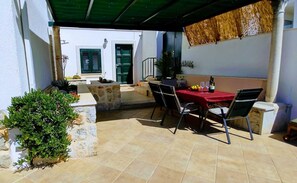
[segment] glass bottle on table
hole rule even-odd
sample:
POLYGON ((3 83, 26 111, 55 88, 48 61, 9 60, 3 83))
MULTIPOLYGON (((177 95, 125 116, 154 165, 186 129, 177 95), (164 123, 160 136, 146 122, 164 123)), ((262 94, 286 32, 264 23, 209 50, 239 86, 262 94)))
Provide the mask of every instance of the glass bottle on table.
POLYGON ((213 93, 215 90, 215 82, 213 77, 211 76, 210 75, 209 88, 209 92, 213 93))

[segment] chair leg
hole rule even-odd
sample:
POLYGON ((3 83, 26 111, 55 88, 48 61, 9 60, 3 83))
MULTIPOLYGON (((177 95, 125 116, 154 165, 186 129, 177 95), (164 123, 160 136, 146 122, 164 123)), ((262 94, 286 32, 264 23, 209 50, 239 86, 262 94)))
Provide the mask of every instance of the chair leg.
POLYGON ((157 104, 155 104, 154 107, 153 111, 151 115, 151 120, 152 118, 154 113, 157 106, 157 104))
POLYGON ((177 125, 174 131, 174 135, 175 134, 183 118, 184 114, 181 114, 181 116, 177 125))
MULTIPOLYGON (((201 132, 204 126, 204 124, 207 118, 208 112, 207 110, 206 113, 203 115, 202 116, 200 127, 200 130, 201 132)), ((204 113, 203 111, 202 113, 204 113)))
POLYGON ((253 136, 251 127, 249 118, 247 115, 246 120, 247 124, 250 135, 251 140, 253 140, 253 136))
POLYGON ((231 144, 230 138, 227 125, 226 119, 223 118, 223 121, 226 135, 228 143, 229 144, 231 144))
POLYGON ((168 111, 168 109, 166 109, 165 113, 163 115, 162 120, 160 124, 162 127, 165 119, 165 117, 168 111))

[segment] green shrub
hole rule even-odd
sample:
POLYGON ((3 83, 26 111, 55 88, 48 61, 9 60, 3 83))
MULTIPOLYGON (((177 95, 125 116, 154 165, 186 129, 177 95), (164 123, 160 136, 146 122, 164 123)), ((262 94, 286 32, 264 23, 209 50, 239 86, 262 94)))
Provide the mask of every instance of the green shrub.
POLYGON ((17 165, 22 165, 25 161, 33 167, 33 158, 58 158, 64 161, 68 156, 70 142, 67 138, 68 135, 66 129, 69 122, 79 116, 74 111, 70 104, 76 101, 71 95, 62 93, 58 91, 54 91, 48 95, 40 90, 33 90, 29 93, 25 93, 25 95, 21 97, 16 97, 12 98, 12 105, 8 107, 9 117, 7 117, 1 122, 8 128, 18 128, 22 134, 17 135, 17 140, 23 150, 27 150, 27 155, 23 158, 18 160, 17 165))

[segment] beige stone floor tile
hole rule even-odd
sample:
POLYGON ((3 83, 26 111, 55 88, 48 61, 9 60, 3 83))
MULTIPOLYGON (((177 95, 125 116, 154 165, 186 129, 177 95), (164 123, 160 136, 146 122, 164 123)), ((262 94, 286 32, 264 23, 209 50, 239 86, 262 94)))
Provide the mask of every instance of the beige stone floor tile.
POLYGON ((164 157, 159 164, 159 166, 165 167, 170 169, 178 171, 183 172, 185 171, 188 164, 189 158, 190 160, 190 155, 188 154, 189 155, 182 153, 169 150, 168 151, 164 156, 164 157))
POLYGON ((69 173, 68 168, 63 168, 54 165, 53 167, 38 168, 38 170, 36 167, 36 171, 35 171, 30 174, 26 176, 26 179, 33 182, 49 182, 55 180, 55 177, 59 174, 63 172, 69 173))
POLYGON ((280 177, 282 182, 287 183, 296 183, 297 181, 297 172, 296 170, 288 169, 278 169, 278 173, 280 177))
POLYGON ((163 167, 159 166, 155 171, 151 177, 148 182, 151 183, 180 183, 182 179, 184 173, 182 172, 177 171, 163 167))
POLYGON ((183 178, 182 181, 182 183, 212 183, 216 182, 214 180, 212 181, 203 179, 203 178, 192 175, 186 173, 183 178))
POLYGON ((78 183, 83 182, 86 177, 87 176, 83 173, 74 173, 64 172, 57 175, 57 176, 50 179, 48 179, 45 181, 43 182, 42 180, 42 183, 78 183))
POLYGON ((249 182, 252 183, 281 183, 281 181, 279 180, 273 180, 261 177, 249 176, 249 182))
POLYGON ((243 158, 243 152, 241 148, 241 146, 218 146, 218 155, 221 156, 229 156, 234 157, 243 158))
POLYGON ((277 170, 288 170, 286 169, 297 171, 297 165, 296 167, 297 158, 293 156, 294 157, 285 157, 282 155, 271 155, 271 157, 277 170))
POLYGON ((234 156, 235 157, 229 156, 220 156, 219 154, 218 159, 217 167, 225 169, 229 169, 235 171, 237 171, 241 173, 247 173, 247 171, 244 159, 234 156))
MULTIPOLYGON (((78 173, 82 175, 86 175, 91 172, 94 171, 92 170, 98 166, 98 165, 85 160, 84 158, 80 158, 79 160, 75 162, 70 166, 68 168, 64 168, 60 170, 63 171, 67 172, 65 171, 67 171, 74 174, 78 173), (84 171, 81 171, 82 170, 84 171)), ((53 171, 56 171, 56 169, 53 169, 53 171)))
POLYGON ((218 151, 218 145, 216 144, 206 144, 198 143, 194 145, 193 149, 192 156, 198 155, 202 153, 206 154, 210 154, 217 155, 218 151))
POLYGON ((102 164, 108 167, 116 169, 120 171, 122 171, 127 167, 128 167, 130 163, 135 159, 121 154, 115 154, 109 157, 109 158, 102 162, 102 164))
POLYGON ((141 153, 137 158, 137 160, 139 160, 152 164, 156 165, 159 164, 159 163, 163 158, 167 150, 166 151, 162 151, 162 148, 159 152, 157 149, 152 149, 150 150, 146 150, 141 153))
POLYGON ((6 183, 13 182, 17 180, 21 180, 24 176, 23 174, 16 172, 15 174, 12 170, 4 169, 0 169, 0 182, 3 183, 1 182, 6 183))
POLYGON ((256 162, 248 161, 250 162, 246 162, 247 170, 249 175, 259 177, 261 177, 278 181, 280 178, 274 165, 269 164, 260 162, 256 162))
POLYGON ((132 175, 126 173, 122 173, 114 182, 115 183, 144 183, 147 181, 138 177, 136 177, 132 175))
POLYGON ((195 176, 200 177, 205 180, 212 181, 216 180, 215 179, 216 166, 214 163, 213 165, 206 163, 208 161, 204 161, 204 164, 203 162, 203 158, 201 162, 201 160, 191 159, 189 162, 188 166, 186 170, 186 174, 192 175, 195 176))
POLYGON ((236 171, 231 170, 218 167, 216 173, 216 183, 248 183, 249 181, 248 177, 246 173, 240 173, 236 171))
POLYGON ((115 153, 103 150, 105 151, 103 152, 99 152, 101 153, 96 155, 98 156, 95 156, 83 158, 80 158, 85 160, 83 161, 89 162, 87 163, 98 165, 102 164, 108 159, 114 155, 115 153))
POLYGON ((99 166, 93 170, 82 182, 89 183, 108 183, 112 182, 116 179, 118 178, 121 173, 121 171, 111 168, 104 166, 99 166))
POLYGON ((280 145, 269 145, 268 144, 267 149, 269 153, 269 154, 274 155, 281 155, 290 157, 294 156, 291 150, 285 147, 287 147, 287 144, 283 143, 280 145))
POLYGON ((181 139, 174 139, 174 140, 171 144, 170 148, 169 149, 170 151, 179 152, 184 154, 189 155, 192 153, 193 148, 196 143, 197 142, 189 141, 191 140, 181 139))
POLYGON ((148 148, 147 147, 149 143, 149 142, 146 141, 142 139, 135 138, 133 139, 128 143, 131 145, 133 145, 143 148, 144 150, 148 148))
POLYGON ((100 148, 103 148, 104 150, 116 153, 117 152, 126 144, 119 140, 111 140, 101 145, 100 148))
POLYGON ((32 181, 25 177, 22 179, 14 182, 19 183, 36 183, 32 181))
POLYGON ((117 153, 118 154, 120 154, 131 157, 131 158, 135 158, 136 157, 144 151, 144 149, 143 148, 136 145, 128 144, 125 145, 125 146, 120 149, 117 153))
POLYGON ((218 158, 217 154, 201 152, 202 153, 199 153, 195 152, 197 153, 192 153, 190 160, 190 162, 194 162, 195 163, 208 165, 215 166, 217 163, 217 156, 218 158))
POLYGON ((247 162, 260 162, 268 164, 273 165, 273 162, 270 155, 268 154, 259 153, 255 151, 243 150, 244 158, 246 161, 247 162))
POLYGON ((151 177, 153 173, 156 168, 156 165, 151 164, 143 161, 138 160, 134 160, 125 170, 124 173, 127 173, 139 178, 146 180, 147 180, 151 177))
POLYGON ((246 152, 248 151, 257 153, 268 154, 268 151, 266 146, 262 144, 254 143, 246 143, 242 144, 242 149, 245 153, 246 152))

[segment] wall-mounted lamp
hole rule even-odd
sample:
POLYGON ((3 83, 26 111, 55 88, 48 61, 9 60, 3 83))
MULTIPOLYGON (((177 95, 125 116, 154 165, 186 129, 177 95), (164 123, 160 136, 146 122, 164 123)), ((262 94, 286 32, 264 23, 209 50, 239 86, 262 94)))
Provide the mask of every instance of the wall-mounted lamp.
POLYGON ((61 40, 61 45, 66 44, 67 44, 70 43, 65 40, 61 40))
POLYGON ((104 39, 103 48, 105 49, 107 45, 108 41, 105 37, 104 39))

